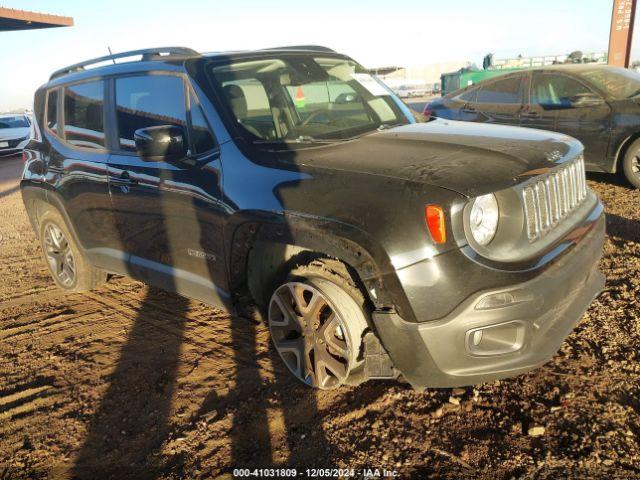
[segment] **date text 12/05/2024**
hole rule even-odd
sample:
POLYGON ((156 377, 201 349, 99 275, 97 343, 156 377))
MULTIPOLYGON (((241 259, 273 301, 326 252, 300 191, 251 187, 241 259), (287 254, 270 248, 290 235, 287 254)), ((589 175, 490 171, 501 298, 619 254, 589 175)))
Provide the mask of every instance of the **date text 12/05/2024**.
POLYGON ((346 469, 328 468, 308 468, 303 470, 299 470, 294 468, 269 468, 251 469, 237 468, 233 470, 233 478, 253 477, 262 478, 266 477, 281 478, 294 478, 298 477, 311 478, 360 478, 367 479, 390 478, 399 478, 399 472, 393 469, 379 468, 346 469))

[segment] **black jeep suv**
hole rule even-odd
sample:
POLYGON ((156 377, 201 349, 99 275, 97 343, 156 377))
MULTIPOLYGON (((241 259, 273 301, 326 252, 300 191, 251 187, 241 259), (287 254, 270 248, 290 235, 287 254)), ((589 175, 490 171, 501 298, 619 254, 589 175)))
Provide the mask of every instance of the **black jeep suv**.
POLYGON ((219 307, 233 308, 235 294, 248 292, 264 311, 276 349, 293 374, 306 384, 326 389, 376 378, 403 377, 416 388, 467 385, 525 372, 545 362, 557 349, 605 283, 597 267, 604 239, 604 209, 585 183, 582 145, 571 137, 544 131, 439 120, 418 124, 400 100, 356 62, 327 48, 306 46, 220 54, 200 54, 185 48, 150 49, 104 57, 59 70, 35 94, 35 136, 28 145, 21 187, 24 203, 56 284, 70 292, 95 288, 116 272, 219 307))

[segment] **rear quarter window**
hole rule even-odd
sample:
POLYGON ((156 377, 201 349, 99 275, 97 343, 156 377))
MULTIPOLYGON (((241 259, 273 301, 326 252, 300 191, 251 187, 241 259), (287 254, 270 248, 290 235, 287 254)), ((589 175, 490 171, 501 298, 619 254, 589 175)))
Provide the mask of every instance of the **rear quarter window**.
POLYGON ((192 92, 190 94, 191 131, 192 142, 195 155, 208 152, 216 147, 216 143, 207 123, 201 107, 192 92))
POLYGON ((55 90, 51 90, 47 92, 46 109, 46 121, 45 119, 46 128, 54 134, 54 135, 59 136, 58 129, 58 121, 57 117, 59 93, 57 89, 55 90))

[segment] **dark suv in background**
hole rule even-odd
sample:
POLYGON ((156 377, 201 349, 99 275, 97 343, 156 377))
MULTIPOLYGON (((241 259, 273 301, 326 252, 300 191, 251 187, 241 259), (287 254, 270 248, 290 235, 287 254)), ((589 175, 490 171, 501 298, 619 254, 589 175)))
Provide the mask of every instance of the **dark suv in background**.
POLYGON ((374 378, 394 378, 401 374, 415 387, 467 385, 526 372, 551 357, 604 285, 597 266, 604 238, 604 209, 585 183, 582 145, 571 137, 533 130, 436 120, 418 124, 400 100, 354 60, 323 47, 307 47, 202 55, 185 48, 150 49, 96 59, 59 70, 35 93, 35 137, 28 145, 21 187, 24 203, 55 283, 69 291, 92 289, 108 279, 108 273, 120 273, 216 306, 233 309, 236 295, 249 292, 265 313, 275 348, 293 374, 308 385, 326 389, 374 378), (88 68, 106 60, 115 64, 88 68))
POLYGON ((640 74, 632 70, 602 65, 585 64, 581 65, 557 65, 519 71, 493 78, 448 94, 432 102, 425 107, 424 114, 448 119, 474 122, 493 123, 550 130, 569 135, 584 143, 586 168, 590 171, 614 173, 620 170, 634 187, 640 188, 640 74))

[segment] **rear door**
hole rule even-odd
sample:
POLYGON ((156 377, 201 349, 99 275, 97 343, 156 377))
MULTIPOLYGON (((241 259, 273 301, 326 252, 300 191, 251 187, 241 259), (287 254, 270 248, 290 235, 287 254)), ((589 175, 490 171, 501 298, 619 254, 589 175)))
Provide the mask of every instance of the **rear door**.
POLYGON ((119 266, 112 253, 120 249, 118 234, 109 198, 107 166, 108 154, 105 141, 105 115, 104 104, 105 84, 103 80, 93 79, 50 90, 47 95, 46 114, 44 133, 50 146, 48 154, 46 181, 53 184, 52 194, 62 201, 61 206, 71 223, 81 246, 86 252, 92 262, 108 270, 118 270, 119 266))
POLYGON ((611 108, 601 96, 587 85, 574 77, 564 74, 540 72, 534 72, 532 77, 529 102, 521 116, 521 126, 551 130, 567 134, 581 141, 585 147, 585 161, 588 165, 601 164, 606 154, 610 134, 611 122, 611 108), (580 107, 574 100, 585 95, 589 95, 600 100, 580 107))
POLYGON ((446 97, 442 99, 443 108, 437 105, 438 101, 434 106, 433 113, 438 117, 461 121, 465 121, 474 122, 479 121, 478 116, 478 111, 476 105, 478 87, 471 87, 452 97, 446 97))
POLYGON ((494 80, 490 80, 479 85, 477 95, 473 107, 477 112, 477 122, 490 123, 518 126, 520 114, 523 107, 523 95, 525 83, 523 75, 511 75, 507 77, 494 80))
POLYGON ((224 305, 226 300, 226 270, 222 231, 224 213, 221 188, 222 174, 218 149, 213 136, 194 93, 181 75, 158 73, 118 77, 111 81, 112 115, 115 126, 115 149, 109 160, 109 185, 122 243, 128 255, 129 275, 159 287, 212 303, 224 305), (134 134, 137 129, 168 124, 182 128, 190 147, 188 156, 173 162, 144 160, 136 152, 134 134))

